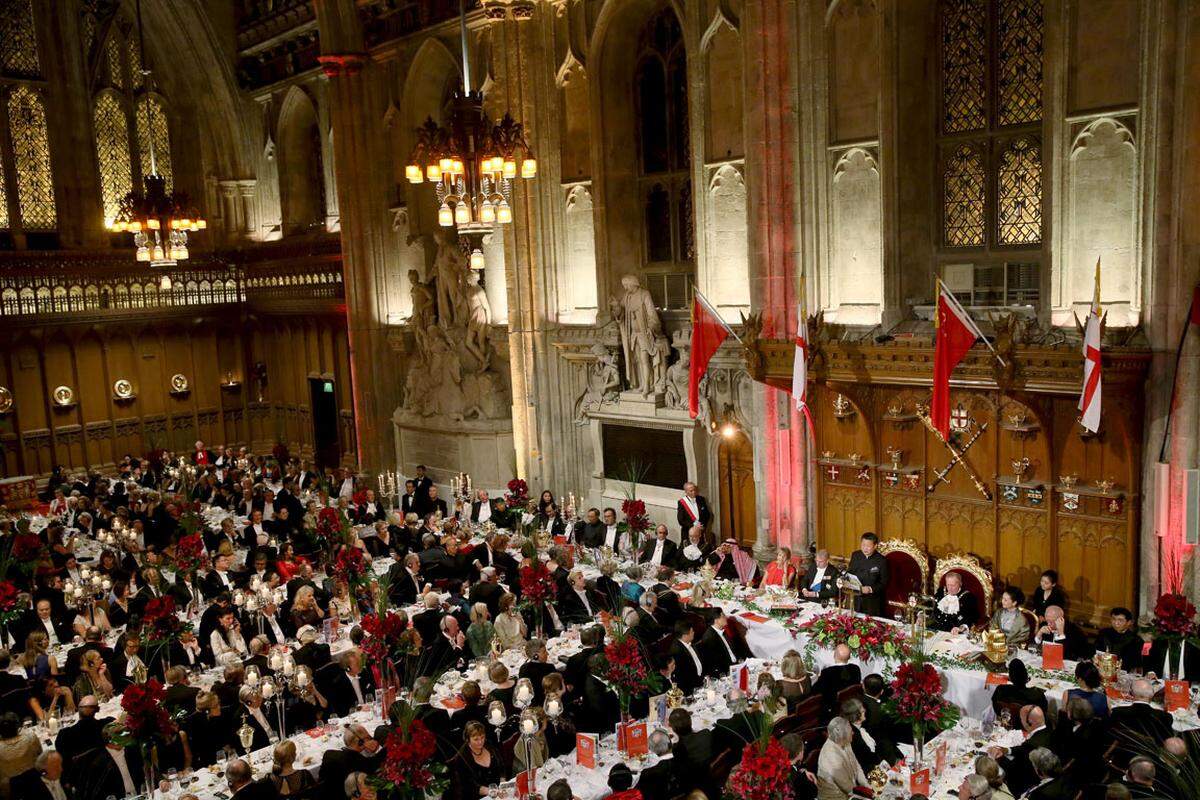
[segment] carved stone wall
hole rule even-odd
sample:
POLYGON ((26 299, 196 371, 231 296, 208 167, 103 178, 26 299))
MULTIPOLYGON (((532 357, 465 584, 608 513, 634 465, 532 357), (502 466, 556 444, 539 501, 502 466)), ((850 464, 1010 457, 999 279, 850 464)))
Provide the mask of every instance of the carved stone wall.
POLYGON ((706 254, 708 279, 705 291, 727 322, 736 322, 740 311, 749 313, 751 302, 745 179, 739 165, 727 164, 712 170, 708 188, 707 217, 703 232, 707 242, 706 254))
POLYGON ((881 189, 880 170, 875 158, 869 150, 855 147, 846 151, 838 157, 833 167, 831 199, 832 249, 830 271, 823 283, 829 294, 822 298, 822 306, 831 322, 853 325, 874 325, 880 321, 883 307, 883 263, 881 189))

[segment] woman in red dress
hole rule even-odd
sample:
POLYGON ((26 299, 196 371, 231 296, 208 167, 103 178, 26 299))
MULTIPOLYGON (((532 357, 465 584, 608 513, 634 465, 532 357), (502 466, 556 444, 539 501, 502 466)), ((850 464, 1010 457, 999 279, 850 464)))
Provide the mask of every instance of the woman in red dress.
POLYGON ((796 569, 791 562, 791 550, 786 547, 779 547, 776 560, 767 565, 761 586, 777 586, 783 588, 790 587, 796 575, 796 569))

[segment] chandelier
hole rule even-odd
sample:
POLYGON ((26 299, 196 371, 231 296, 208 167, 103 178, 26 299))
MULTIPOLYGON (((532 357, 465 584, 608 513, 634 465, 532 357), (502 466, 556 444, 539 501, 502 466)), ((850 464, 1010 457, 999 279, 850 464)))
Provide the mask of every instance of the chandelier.
MULTIPOLYGON (((118 212, 109 227, 112 232, 129 232, 133 234, 136 260, 157 267, 173 266, 178 262, 189 258, 187 233, 206 229, 206 222, 195 208, 190 205, 186 194, 181 192, 167 193, 165 178, 158 174, 155 151, 154 120, 154 103, 147 101, 145 105, 147 115, 146 126, 150 160, 150 171, 144 178, 144 192, 130 191, 120 201, 118 212)), ((141 15, 141 4, 139 0, 137 6, 138 47, 142 57, 143 86, 150 87, 151 71, 146 65, 141 15)), ((164 274, 162 288, 170 288, 170 278, 164 274)))
POLYGON ((506 113, 499 123, 493 124, 484 111, 482 94, 471 90, 469 57, 464 3, 460 0, 463 73, 463 90, 454 94, 447 124, 441 127, 430 117, 417 131, 416 143, 404 174, 411 184, 434 183, 438 205, 438 224, 443 227, 455 227, 470 251, 470 264, 473 269, 483 269, 483 255, 478 243, 497 224, 510 224, 512 220, 512 185, 518 179, 533 179, 537 173, 537 162, 525 138, 523 126, 506 113))

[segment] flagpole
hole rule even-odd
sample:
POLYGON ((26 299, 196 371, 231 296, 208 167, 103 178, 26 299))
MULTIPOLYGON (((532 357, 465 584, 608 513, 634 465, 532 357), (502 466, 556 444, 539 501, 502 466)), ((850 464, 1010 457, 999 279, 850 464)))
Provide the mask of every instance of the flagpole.
MULTIPOLYGON (((969 324, 971 329, 992 353, 1002 366, 1007 367, 1007 364, 980 330, 975 322, 944 284, 939 276, 936 280, 939 288, 939 293, 944 292, 948 300, 954 304, 962 314, 969 324)), ((934 316, 936 322, 937 313, 935 304, 934 316)))
POLYGON ((1162 463, 1164 461, 1178 385, 1178 379, 1179 367, 1186 338, 1191 326, 1197 298, 1196 292, 1194 291, 1188 314, 1184 322, 1177 346, 1172 386, 1158 461, 1162 463))

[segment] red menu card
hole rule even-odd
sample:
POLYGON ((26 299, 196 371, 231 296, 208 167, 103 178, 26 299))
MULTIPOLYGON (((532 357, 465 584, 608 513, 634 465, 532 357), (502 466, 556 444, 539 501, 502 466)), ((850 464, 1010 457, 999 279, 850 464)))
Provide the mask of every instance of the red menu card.
POLYGON ((1048 670, 1059 670, 1063 669, 1064 663, 1064 652, 1062 644, 1047 642, 1042 643, 1042 668, 1048 670))
POLYGON ((927 768, 912 773, 910 777, 910 793, 928 796, 930 791, 930 770, 927 768))
POLYGON ((1164 691, 1164 707, 1166 711, 1171 712, 1188 708, 1190 704, 1190 684, 1186 681, 1166 681, 1164 691))
POLYGON ((577 733, 576 738, 576 742, 577 764, 588 769, 595 769, 595 759, 597 743, 596 737, 583 733, 577 733))

